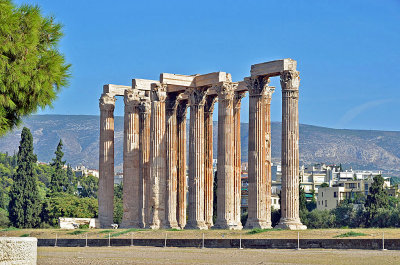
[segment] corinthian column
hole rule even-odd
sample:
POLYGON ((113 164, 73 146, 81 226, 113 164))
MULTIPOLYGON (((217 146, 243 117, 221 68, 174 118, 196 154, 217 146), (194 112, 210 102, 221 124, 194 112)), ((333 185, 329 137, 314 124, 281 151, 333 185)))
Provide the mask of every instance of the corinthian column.
POLYGON ((151 187, 150 204, 150 220, 149 226, 153 229, 160 229, 165 223, 165 200, 166 178, 166 150, 165 127, 165 110, 166 86, 162 84, 153 84, 151 92, 151 126, 150 133, 151 131, 150 141, 151 145, 150 152, 150 183, 151 187))
POLYGON ((139 202, 141 199, 139 196, 139 132, 139 110, 138 106, 139 102, 139 97, 136 91, 126 89, 124 97, 125 108, 124 123, 124 135, 123 158, 123 172, 124 176, 123 181, 123 214, 121 228, 139 227, 140 220, 139 215, 139 202))
POLYGON ((207 229, 204 219, 204 140, 204 110, 205 98, 207 90, 198 88, 191 90, 189 97, 190 111, 189 154, 189 204, 188 221, 185 228, 192 229, 207 229))
POLYGON ((213 95, 209 95, 206 99, 204 111, 204 121, 205 129, 204 133, 205 145, 205 171, 204 196, 205 218, 205 222, 208 227, 209 228, 213 226, 213 185, 214 181, 213 166, 213 113, 214 107, 217 97, 213 95))
POLYGON ((167 192, 166 197, 166 218, 165 228, 178 228, 176 207, 177 209, 177 141, 177 121, 178 93, 168 93, 166 101, 166 138, 167 160, 167 179, 166 188, 167 192))
POLYGON ((177 215, 178 221, 180 228, 184 228, 186 224, 186 196, 187 192, 186 173, 186 137, 186 127, 187 105, 187 100, 180 100, 177 111, 177 130, 178 138, 177 149, 178 147, 177 153, 178 159, 177 163, 178 171, 178 194, 177 215))
POLYGON ((241 210, 240 212, 241 204, 241 133, 240 135, 241 126, 240 111, 242 98, 244 97, 246 92, 242 92, 236 92, 234 97, 233 108, 234 132, 233 136, 234 138, 233 143, 234 141, 234 188, 233 192, 234 196, 233 203, 233 218, 235 225, 236 229, 242 229, 241 218, 241 210))
POLYGON ((281 153, 282 173, 281 213, 281 218, 279 224, 275 227, 285 229, 293 229, 298 230, 307 228, 300 222, 299 211, 299 129, 298 110, 299 86, 300 80, 298 71, 283 71, 281 74, 282 100, 282 149, 281 153))
POLYGON ((114 182, 114 116, 115 98, 104 93, 99 100, 100 114, 100 132, 99 155, 99 188, 98 193, 99 215, 99 220, 101 228, 109 228, 113 222, 113 214, 114 182))
POLYGON ((217 219, 214 227, 218 229, 234 229, 235 225, 233 213, 234 209, 233 205, 234 199, 234 141, 233 105, 234 91, 237 85, 230 82, 222 82, 215 86, 219 97, 218 112, 218 151, 217 174, 217 219))
POLYGON ((266 214, 267 187, 265 159, 266 154, 266 150, 265 103, 264 93, 270 89, 268 85, 270 79, 262 77, 254 77, 245 79, 249 92, 249 109, 248 162, 248 219, 245 227, 249 229, 256 228, 270 228, 271 224, 267 223, 266 214))
POLYGON ((271 192, 272 194, 271 183, 272 179, 271 178, 271 124, 270 107, 272 96, 274 89, 273 87, 269 87, 264 94, 265 110, 265 138, 266 136, 265 143, 265 167, 266 173, 265 171, 266 177, 266 222, 269 227, 272 223, 271 220, 271 192))
POLYGON ((139 139, 140 137, 139 145, 139 149, 140 157, 139 162, 140 172, 139 170, 140 187, 139 191, 140 195, 139 203, 141 211, 140 225, 142 228, 147 227, 150 222, 150 202, 151 187, 150 182, 150 166, 149 162, 150 156, 150 123, 151 107, 149 98, 142 98, 139 108, 139 139))

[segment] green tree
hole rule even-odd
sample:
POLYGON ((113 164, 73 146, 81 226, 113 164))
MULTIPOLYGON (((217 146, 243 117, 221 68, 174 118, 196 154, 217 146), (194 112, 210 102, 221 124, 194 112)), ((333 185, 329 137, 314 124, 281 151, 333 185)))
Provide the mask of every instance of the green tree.
POLYGON ((40 222, 39 216, 41 208, 41 204, 38 191, 36 177, 34 174, 34 165, 37 159, 33 152, 33 138, 29 128, 23 127, 19 149, 17 156, 17 170, 13 177, 13 185, 10 191, 9 218, 14 227, 25 228, 37 227, 40 222))
POLYGON ((53 193, 51 196, 46 198, 43 204, 43 209, 41 215, 42 221, 52 226, 58 226, 58 217, 92 218, 97 217, 98 213, 98 201, 94 198, 80 198, 74 195, 69 194, 65 193, 53 193))
POLYGON ((53 159, 53 163, 52 161, 51 165, 53 169, 53 173, 51 178, 50 187, 51 192, 61 192, 66 191, 67 185, 67 181, 65 171, 63 168, 66 162, 62 160, 64 154, 62 151, 62 140, 60 139, 59 143, 55 152, 56 157, 54 158, 53 159))
POLYGON ((87 176, 84 176, 79 179, 80 187, 81 185, 80 191, 79 193, 81 197, 90 197, 97 198, 98 184, 98 178, 95 177, 91 175, 87 176))
POLYGON ((36 111, 39 107, 43 108, 51 104, 62 87, 67 85, 69 76, 69 71, 70 65, 66 64, 64 56, 58 51, 57 46, 62 36, 61 24, 55 23, 53 17, 43 17, 38 6, 23 5, 18 7, 10 0, 0 0, 0 114, 0 135, 4 135, 8 131, 21 122, 22 117, 36 111))
POLYGON ((69 163, 67 166, 66 176, 67 184, 67 189, 66 191, 70 194, 74 194, 76 190, 76 182, 75 173, 72 169, 71 165, 69 163))
POLYGON ((114 203, 113 222, 119 224, 120 224, 122 220, 123 214, 123 183, 114 186, 114 203))
POLYGON ((320 187, 322 188, 325 187, 329 187, 329 184, 324 182, 325 183, 322 183, 320 187))
POLYGON ((383 187, 384 185, 384 178, 380 175, 373 177, 373 182, 369 190, 369 194, 365 202, 366 216, 366 222, 367 226, 370 226, 372 221, 378 213, 379 209, 388 207, 389 203, 388 196, 386 191, 383 187))

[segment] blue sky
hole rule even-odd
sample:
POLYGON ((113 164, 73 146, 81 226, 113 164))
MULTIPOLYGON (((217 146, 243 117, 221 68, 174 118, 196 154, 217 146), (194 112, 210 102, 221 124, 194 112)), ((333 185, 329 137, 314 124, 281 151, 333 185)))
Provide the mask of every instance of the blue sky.
MULTIPOLYGON (((237 1, 139 1, 117 0, 113 1, 89 0, 17 0, 17 4, 38 4, 46 15, 54 15, 57 21, 63 23, 65 36, 59 46, 72 66, 72 75, 70 86, 61 92, 52 109, 48 108, 38 114, 78 114, 99 115, 98 101, 104 83, 130 85, 132 78, 158 79, 161 72, 188 74, 222 71, 231 73, 234 81, 238 81, 249 75, 251 64, 283 58, 297 59, 301 77, 299 113, 301 123, 337 128, 388 130, 400 130, 400 0, 359 0, 237 1)), ((279 121, 281 116, 281 98, 278 78, 274 78, 271 83, 277 87, 271 104, 272 120, 279 121)), ((242 103, 242 122, 248 122, 248 97, 242 103)), ((121 99, 117 101, 116 115, 123 115, 123 103, 121 99)))

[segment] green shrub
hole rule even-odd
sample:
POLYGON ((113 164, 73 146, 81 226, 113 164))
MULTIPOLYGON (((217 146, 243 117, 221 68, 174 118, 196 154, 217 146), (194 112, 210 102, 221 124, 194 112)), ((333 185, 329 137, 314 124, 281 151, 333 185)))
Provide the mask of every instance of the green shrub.
POLYGON ((87 230, 75 230, 72 232, 66 234, 74 235, 77 235, 88 232, 87 230))
POLYGON ((19 237, 29 237, 31 235, 29 234, 23 234, 19 237))
POLYGON ((81 224, 80 226, 79 224, 79 229, 88 229, 89 228, 89 224, 81 224))

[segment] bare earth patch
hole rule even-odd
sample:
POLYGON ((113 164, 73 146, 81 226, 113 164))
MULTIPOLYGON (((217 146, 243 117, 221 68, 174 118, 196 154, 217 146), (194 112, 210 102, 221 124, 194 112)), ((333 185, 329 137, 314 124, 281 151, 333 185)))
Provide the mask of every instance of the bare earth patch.
POLYGON ((310 250, 280 250, 274 249, 268 250, 246 249, 242 250, 236 249, 210 249, 180 248, 135 247, 110 247, 66 248, 40 247, 38 250, 38 264, 353 264, 400 264, 400 251, 394 251, 352 250, 322 250, 318 249, 310 250))

